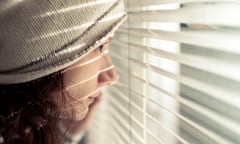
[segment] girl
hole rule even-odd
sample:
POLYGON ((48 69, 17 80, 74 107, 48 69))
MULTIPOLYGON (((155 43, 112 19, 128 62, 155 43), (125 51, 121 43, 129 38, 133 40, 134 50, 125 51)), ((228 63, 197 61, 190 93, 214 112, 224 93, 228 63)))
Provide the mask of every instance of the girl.
POLYGON ((123 7, 123 2, 120 0, 70 0, 66 1, 56 0, 24 0, 20 1, 10 0, 5 0, 0 2, 0 106, 0 143, 13 144, 49 144, 72 143, 78 143, 82 137, 88 126, 93 114, 102 98, 101 88, 112 83, 118 79, 118 77, 115 71, 108 54, 108 46, 113 36, 114 32, 124 20, 126 16, 123 7))

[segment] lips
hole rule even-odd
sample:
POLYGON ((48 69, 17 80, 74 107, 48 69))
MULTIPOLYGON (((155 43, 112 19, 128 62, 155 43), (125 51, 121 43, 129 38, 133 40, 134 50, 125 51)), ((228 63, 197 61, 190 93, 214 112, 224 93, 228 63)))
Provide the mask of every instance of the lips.
POLYGON ((91 98, 95 98, 101 95, 101 89, 97 89, 97 93, 96 91, 93 95, 89 96, 91 98))

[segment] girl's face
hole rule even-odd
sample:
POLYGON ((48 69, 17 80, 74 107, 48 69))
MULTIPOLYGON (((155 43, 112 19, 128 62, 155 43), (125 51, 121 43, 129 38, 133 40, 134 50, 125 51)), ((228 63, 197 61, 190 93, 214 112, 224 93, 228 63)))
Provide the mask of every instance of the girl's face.
POLYGON ((105 42, 102 46, 95 50, 90 53, 82 59, 73 65, 67 68, 62 72, 63 76, 64 92, 66 99, 64 103, 60 108, 59 118, 78 120, 82 120, 86 116, 89 111, 90 106, 95 104, 97 98, 102 96, 101 89, 103 86, 108 85, 119 79, 108 54, 108 47, 111 40, 105 42))

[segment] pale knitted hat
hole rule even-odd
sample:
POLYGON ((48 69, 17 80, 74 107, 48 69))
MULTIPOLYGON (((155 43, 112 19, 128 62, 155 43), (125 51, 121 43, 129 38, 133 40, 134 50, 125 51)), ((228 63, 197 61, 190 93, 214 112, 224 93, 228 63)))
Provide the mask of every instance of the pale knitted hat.
POLYGON ((45 76, 63 69, 69 66, 80 59, 94 49, 99 46, 116 30, 126 17, 124 10, 123 2, 120 0, 1 0, 0 3, 0 84, 10 84, 26 82, 45 76))

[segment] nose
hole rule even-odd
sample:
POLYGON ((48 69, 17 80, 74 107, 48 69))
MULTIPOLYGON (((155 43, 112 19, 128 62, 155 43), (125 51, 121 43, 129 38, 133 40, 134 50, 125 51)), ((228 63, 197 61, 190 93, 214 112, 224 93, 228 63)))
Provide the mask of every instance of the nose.
POLYGON ((109 85, 117 81, 118 81, 119 77, 113 65, 110 57, 108 53, 104 55, 103 60, 101 64, 102 71, 98 76, 98 82, 100 86, 109 85))

